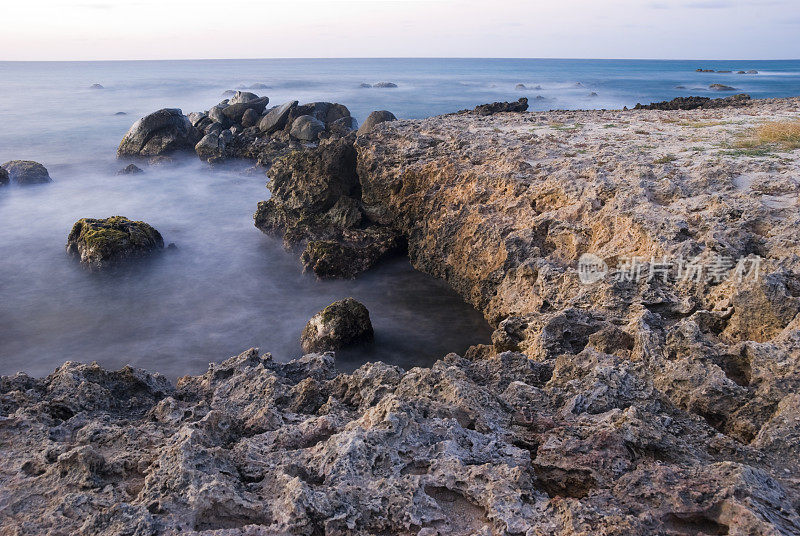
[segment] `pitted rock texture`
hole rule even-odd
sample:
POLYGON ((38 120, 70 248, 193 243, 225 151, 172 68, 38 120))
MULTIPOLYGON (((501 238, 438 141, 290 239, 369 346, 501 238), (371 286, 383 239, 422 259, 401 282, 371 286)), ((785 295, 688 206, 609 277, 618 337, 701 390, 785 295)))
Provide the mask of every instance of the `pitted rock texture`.
MULTIPOLYGON (((202 376, 180 378, 175 388, 159 376, 128 368, 112 373, 95 365, 65 364, 47 379, 37 380, 21 374, 0 379, 1 439, 0 508, 6 534, 86 534, 365 535, 380 534, 595 535, 709 534, 758 535, 796 534, 800 527, 795 494, 784 483, 796 475, 797 461, 762 445, 748 446, 715 431, 703 419, 675 407, 651 384, 646 362, 626 360, 588 347, 578 355, 537 362, 513 351, 464 359, 452 353, 429 369, 403 370, 380 363, 366 364, 352 374, 336 374, 332 354, 311 354, 283 365, 253 349, 210 369, 202 376), (793 470, 790 475, 775 470, 778 463, 793 470)), ((797 405, 787 404, 769 436, 774 442, 797 415, 797 405)))

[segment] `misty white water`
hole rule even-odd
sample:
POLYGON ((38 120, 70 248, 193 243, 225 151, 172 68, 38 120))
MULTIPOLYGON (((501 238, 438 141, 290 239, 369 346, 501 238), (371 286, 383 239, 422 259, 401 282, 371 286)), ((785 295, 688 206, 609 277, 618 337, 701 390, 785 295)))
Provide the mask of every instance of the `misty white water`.
POLYGON ((277 104, 288 100, 341 102, 361 121, 371 110, 388 109, 401 118, 419 118, 499 100, 531 99, 532 109, 620 107, 688 95, 721 96, 707 87, 719 82, 759 97, 800 94, 800 61, 693 62, 671 61, 427 59, 362 60, 354 59, 48 63, 0 62, 0 162, 24 158, 44 163, 55 182, 48 185, 0 188, 0 375, 21 371, 44 376, 66 360, 97 361, 110 368, 130 364, 176 376, 204 371, 209 361, 218 361, 255 345, 283 360, 300 355, 299 334, 310 315, 335 300, 351 295, 368 305, 376 331, 375 344, 336 354, 339 366, 347 370, 368 360, 381 360, 405 366, 426 365, 450 351, 460 352, 473 343, 488 342, 490 331, 483 318, 442 283, 412 270, 406 260, 393 261, 352 281, 322 282, 301 274, 297 257, 253 227, 252 216, 258 201, 268 198, 264 175, 242 174, 242 166, 214 170, 191 157, 174 165, 146 168, 146 174, 119 176, 115 150, 123 134, 137 118, 163 107, 181 107, 185 113, 204 110, 217 103, 225 90, 259 83, 270 88, 254 90, 277 104), (149 222, 179 248, 146 262, 105 274, 88 274, 66 257, 64 247, 70 227, 78 218, 115 215, 149 222), (698 67, 723 70, 758 69, 759 76, 694 72, 698 67), (396 89, 360 88, 360 83, 397 82, 396 89), (105 89, 90 89, 97 82, 105 89))

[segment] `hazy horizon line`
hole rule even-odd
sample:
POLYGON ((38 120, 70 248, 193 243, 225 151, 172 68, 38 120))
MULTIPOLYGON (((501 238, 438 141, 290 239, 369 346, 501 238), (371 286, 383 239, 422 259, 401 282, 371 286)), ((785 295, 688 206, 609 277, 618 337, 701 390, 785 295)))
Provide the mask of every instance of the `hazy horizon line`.
POLYGON ((23 60, 12 60, 0 59, 0 63, 90 63, 113 62, 146 62, 213 61, 253 61, 276 60, 543 60, 566 61, 685 61, 710 62, 716 61, 735 62, 756 61, 760 62, 775 61, 800 61, 800 58, 650 58, 628 57, 544 57, 512 56, 505 57, 495 56, 334 56, 326 57, 300 56, 286 57, 240 57, 176 58, 140 58, 100 59, 46 60, 39 59, 23 60))

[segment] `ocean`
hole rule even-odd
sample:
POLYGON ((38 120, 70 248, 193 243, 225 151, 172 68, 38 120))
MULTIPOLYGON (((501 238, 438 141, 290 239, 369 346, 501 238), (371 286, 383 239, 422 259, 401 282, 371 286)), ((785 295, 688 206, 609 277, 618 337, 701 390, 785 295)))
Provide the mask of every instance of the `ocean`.
POLYGON ((38 160, 48 168, 54 183, 31 187, 11 187, 0 190, 0 375, 20 371, 44 376, 65 360, 96 361, 112 369, 128 364, 160 371, 171 377, 204 371, 207 365, 256 345, 282 361, 300 356, 299 335, 309 316, 334 300, 353 295, 370 309, 377 336, 373 344, 337 353, 337 364, 348 371, 368 360, 381 360, 404 367, 423 366, 451 351, 462 352, 471 344, 488 342, 491 331, 479 313, 465 303, 443 283, 412 270, 407 260, 392 261, 354 281, 321 282, 301 273, 296 252, 286 252, 278 240, 261 234, 251 223, 257 201, 268 198, 264 176, 247 174, 239 164, 213 169, 191 157, 168 166, 150 167, 141 175, 119 177, 115 149, 134 120, 162 107, 179 107, 185 112, 206 110, 221 100, 225 90, 260 86, 249 91, 270 97, 272 105, 295 99, 304 102, 325 100, 345 104, 360 122, 374 109, 388 109, 400 118, 414 119, 455 111, 488 102, 529 97, 532 110, 621 108, 688 95, 722 96, 707 86, 720 82, 756 98, 800 95, 800 61, 687 61, 466 59, 284 59, 254 60, 102 62, 0 62, 0 163, 14 159, 38 160), (114 215, 148 221, 179 248, 151 262, 104 274, 87 274, 66 257, 63 245, 74 220, 114 215), (359 87, 379 82, 394 82, 397 88, 359 87), (697 73, 697 68, 734 71, 730 73, 697 73), (758 74, 734 74, 740 70, 758 70, 758 74))

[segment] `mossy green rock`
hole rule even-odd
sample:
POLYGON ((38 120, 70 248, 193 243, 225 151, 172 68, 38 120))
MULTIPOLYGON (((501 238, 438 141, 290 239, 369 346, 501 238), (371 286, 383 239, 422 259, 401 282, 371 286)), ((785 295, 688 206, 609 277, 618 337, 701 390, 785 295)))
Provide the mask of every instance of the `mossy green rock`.
POLYGON ((104 219, 91 219, 85 218, 77 221, 70 232, 66 248, 69 254, 80 259, 81 264, 92 271, 102 269, 126 259, 146 256, 164 248, 163 238, 159 232, 147 223, 140 221, 133 221, 121 216, 115 216, 104 219))
POLYGON ((335 302, 313 316, 306 325, 301 336, 301 344, 304 352, 319 352, 338 349, 361 342, 367 342, 373 340, 374 334, 368 310, 364 305, 352 298, 345 299, 335 302))

